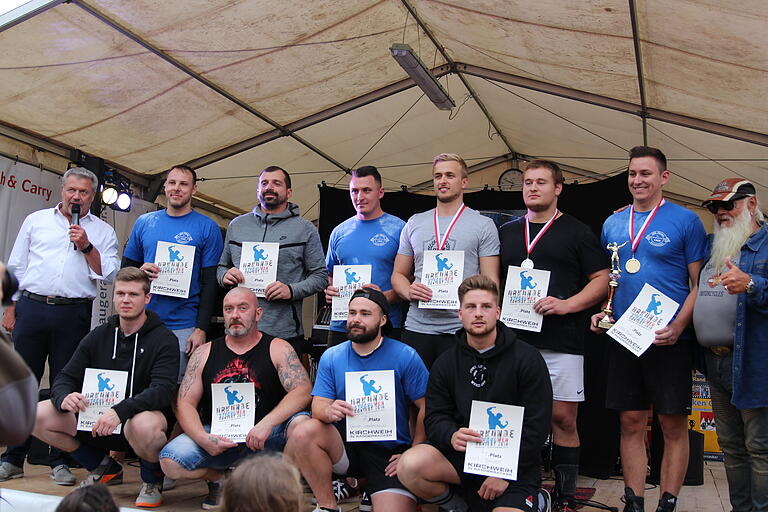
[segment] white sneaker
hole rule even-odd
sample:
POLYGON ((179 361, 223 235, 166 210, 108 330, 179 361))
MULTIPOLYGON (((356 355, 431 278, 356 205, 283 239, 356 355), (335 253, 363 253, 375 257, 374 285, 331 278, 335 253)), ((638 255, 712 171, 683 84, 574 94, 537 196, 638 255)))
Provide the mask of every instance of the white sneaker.
POLYGON ((17 466, 3 460, 0 464, 0 482, 23 477, 24 475, 23 468, 17 466))

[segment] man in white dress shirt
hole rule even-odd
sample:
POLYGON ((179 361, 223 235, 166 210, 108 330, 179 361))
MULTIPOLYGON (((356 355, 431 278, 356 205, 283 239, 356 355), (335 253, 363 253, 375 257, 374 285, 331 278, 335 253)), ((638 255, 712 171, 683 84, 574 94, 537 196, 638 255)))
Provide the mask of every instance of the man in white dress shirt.
MULTIPOLYGON (((64 175, 60 203, 55 207, 36 211, 27 216, 18 234, 8 261, 8 269, 14 273, 19 282, 19 291, 14 298, 14 303, 3 312, 2 327, 12 333, 15 348, 32 370, 40 382, 48 358, 51 382, 68 361, 82 338, 90 331, 92 302, 97 292, 97 280, 111 282, 119 267, 117 238, 113 227, 88 212, 99 184, 96 175, 87 169, 77 167, 68 170, 64 175), (79 220, 73 219, 72 205, 80 205, 79 220)), ((29 438, 23 445, 8 447, 0 462, 0 481, 23 477, 23 465, 30 443, 29 438)), ((52 448, 49 463, 53 469, 51 476, 55 483, 62 485, 74 485, 75 479, 66 464, 62 452, 52 448)))

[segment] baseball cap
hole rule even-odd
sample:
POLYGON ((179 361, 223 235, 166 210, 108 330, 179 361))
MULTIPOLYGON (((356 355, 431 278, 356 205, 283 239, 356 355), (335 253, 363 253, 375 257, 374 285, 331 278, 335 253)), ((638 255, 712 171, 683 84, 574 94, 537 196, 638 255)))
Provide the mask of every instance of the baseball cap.
POLYGON ((754 196, 756 192, 754 185, 748 180, 741 178, 727 178, 720 182, 713 190, 710 196, 703 201, 702 205, 705 206, 711 202, 716 201, 726 201, 735 200, 750 196, 754 196))
POLYGON ((362 288, 355 291, 350 299, 350 303, 354 299, 360 297, 368 299, 376 303, 387 317, 386 323, 382 328, 382 332, 387 335, 393 328, 389 317, 390 305, 385 295, 381 292, 372 288, 362 288))

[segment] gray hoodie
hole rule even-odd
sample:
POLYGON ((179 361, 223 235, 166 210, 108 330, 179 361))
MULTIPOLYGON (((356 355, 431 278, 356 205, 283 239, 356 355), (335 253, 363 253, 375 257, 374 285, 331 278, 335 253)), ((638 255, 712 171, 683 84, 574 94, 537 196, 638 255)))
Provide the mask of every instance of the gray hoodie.
POLYGON ((304 335, 301 323, 302 299, 325 289, 327 282, 327 271, 325 267, 324 255, 318 232, 311 222, 301 217, 298 205, 289 202, 285 210, 277 214, 266 214, 257 205, 252 212, 237 217, 229 224, 222 253, 217 270, 217 281, 223 286, 223 277, 230 267, 239 267, 243 242, 276 242, 280 244, 277 275, 277 280, 288 285, 292 293, 291 300, 268 301, 260 297, 260 305, 264 310, 258 329, 279 338, 288 339, 304 335))

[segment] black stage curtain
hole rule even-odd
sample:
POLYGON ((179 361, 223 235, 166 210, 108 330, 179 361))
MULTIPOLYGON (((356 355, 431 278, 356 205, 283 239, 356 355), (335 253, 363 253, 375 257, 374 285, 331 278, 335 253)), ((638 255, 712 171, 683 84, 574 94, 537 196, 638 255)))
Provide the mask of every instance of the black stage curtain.
MULTIPOLYGON (((581 437, 581 474, 598 478, 608 478, 613 474, 618 455, 619 432, 618 413, 604 408, 605 390, 605 352, 606 344, 612 341, 605 335, 595 335, 589 331, 585 340, 585 387, 586 401, 580 406, 578 426, 581 437)), ((565 185, 559 200, 560 209, 584 222, 599 236, 604 220, 617 209, 630 204, 632 199, 627 187, 627 172, 594 183, 565 185)), ((319 229, 324 249, 327 250, 328 239, 334 227, 355 214, 347 189, 322 185, 320 189, 320 206, 319 229)), ((508 213, 526 211, 521 192, 509 192, 493 190, 483 190, 464 194, 464 201, 468 206, 489 215, 499 225, 509 218, 508 213)), ((405 191, 395 191, 385 193, 382 202, 383 210, 406 220, 415 213, 426 211, 435 207, 435 196, 417 194, 405 191)))

